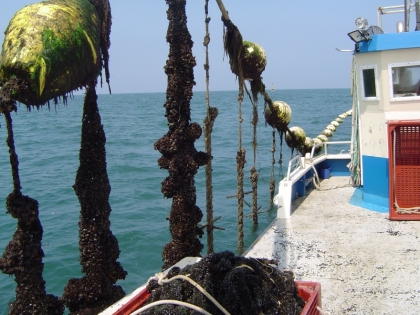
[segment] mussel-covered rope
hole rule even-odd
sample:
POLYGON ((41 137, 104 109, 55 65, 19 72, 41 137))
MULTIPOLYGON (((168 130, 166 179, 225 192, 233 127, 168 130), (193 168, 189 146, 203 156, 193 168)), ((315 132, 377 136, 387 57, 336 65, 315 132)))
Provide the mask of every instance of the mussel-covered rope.
POLYGON ((243 227, 243 214, 244 192, 243 188, 244 170, 244 166, 246 162, 245 155, 246 157, 246 150, 242 146, 242 106, 243 90, 241 85, 239 89, 238 102, 238 106, 239 134, 239 138, 238 140, 239 144, 239 148, 236 159, 237 163, 237 179, 238 183, 237 187, 238 209, 238 248, 239 252, 242 252, 244 244, 243 241, 244 236, 243 227))
MULTIPOLYGON (((211 157, 212 155, 212 129, 216 118, 218 114, 218 109, 210 106, 209 83, 209 52, 208 47, 210 40, 209 27, 209 23, 211 19, 208 15, 208 4, 209 0, 205 0, 205 24, 206 34, 204 38, 203 44, 205 48, 206 61, 204 65, 206 76, 206 110, 207 114, 204 120, 204 134, 205 152, 211 157)), ((212 173, 212 159, 210 158, 205 167, 206 179, 206 207, 207 221, 206 225, 207 237, 207 253, 210 254, 214 252, 214 240, 213 233, 214 229, 213 208, 213 196, 212 173)))
POLYGON ((9 148, 10 162, 12 170, 13 190, 8 196, 6 200, 6 207, 7 211, 13 218, 17 219, 17 227, 12 239, 7 246, 0 260, 0 269, 3 273, 14 276, 16 284, 16 297, 14 301, 10 303, 9 315, 22 314, 40 314, 44 312, 53 315, 61 315, 64 311, 63 303, 54 295, 46 294, 45 286, 45 282, 42 275, 44 265, 42 259, 44 255, 41 244, 42 244, 43 229, 39 217, 39 209, 37 201, 21 193, 21 184, 19 174, 19 163, 14 142, 14 135, 10 110, 16 110, 15 102, 12 98, 12 91, 8 89, 9 86, 8 81, 0 90, 0 106, 1 112, 5 117, 8 136, 6 141, 9 148))
POLYGON ((193 42, 187 26, 186 0, 165 0, 168 6, 167 17, 169 22, 166 39, 170 46, 168 58, 164 69, 168 78, 167 83, 165 109, 165 116, 168 122, 168 132, 154 143, 154 148, 162 154, 158 161, 158 165, 163 169, 168 170, 168 175, 161 185, 161 191, 166 198, 172 198, 171 210, 168 218, 171 241, 165 245, 162 255, 164 263, 164 270, 182 259, 189 256, 199 256, 203 247, 199 239, 204 232, 198 226, 203 216, 201 210, 196 204, 196 190, 194 177, 199 167, 208 163, 210 157, 207 153, 197 151, 193 143, 202 136, 202 127, 196 122, 191 123, 191 109, 190 102, 193 95, 193 88, 195 84, 193 67, 197 64, 192 53, 193 42))
POLYGON ((238 119, 239 123, 238 138, 238 150, 236 158, 237 164, 237 188, 238 210, 238 248, 239 252, 243 252, 243 239, 244 235, 243 230, 243 210, 244 196, 243 185, 244 173, 243 169, 246 162, 245 158, 246 152, 242 145, 242 124, 243 120, 242 115, 242 104, 244 97, 244 88, 245 82, 241 62, 244 53, 242 36, 239 30, 230 19, 228 13, 223 4, 222 0, 216 0, 222 15, 221 19, 225 27, 224 32, 224 46, 226 54, 229 56, 229 62, 233 73, 237 74, 239 91, 238 94, 238 119))
POLYGON ((111 207, 109 201, 109 197, 111 189, 107 172, 106 153, 106 138, 97 101, 98 98, 94 80, 86 88, 86 94, 84 99, 80 149, 79 154, 79 165, 73 187, 80 203, 79 232, 79 245, 81 270, 84 275, 80 278, 71 278, 66 285, 61 299, 65 304, 72 314, 97 314, 110 305, 122 298, 125 294, 121 286, 116 285, 116 281, 125 279, 127 273, 117 260, 120 253, 118 241, 110 229, 110 221, 111 207))
POLYGON ((273 206, 273 201, 275 190, 275 158, 276 142, 275 138, 276 134, 276 132, 275 128, 273 128, 272 133, 272 147, 271 151, 272 155, 272 164, 270 178, 269 193, 270 191, 270 210, 273 206))
POLYGON ((21 194, 21 186, 19 174, 19 167, 18 169, 19 164, 18 157, 14 143, 14 136, 12 124, 12 119, 10 114, 11 113, 7 111, 3 113, 5 117, 7 130, 8 132, 8 136, 6 141, 9 148, 10 160, 12 176, 13 184, 13 193, 16 194, 21 194))
POLYGON ((253 199, 252 197, 253 202, 252 203, 253 225, 256 226, 258 225, 258 179, 259 175, 256 169, 256 163, 257 141, 257 132, 258 116, 258 112, 257 101, 258 103, 257 95, 255 94, 252 102, 253 108, 253 117, 252 121, 253 129, 253 139, 252 143, 253 149, 253 165, 250 170, 251 174, 250 176, 252 187, 252 192, 253 199))

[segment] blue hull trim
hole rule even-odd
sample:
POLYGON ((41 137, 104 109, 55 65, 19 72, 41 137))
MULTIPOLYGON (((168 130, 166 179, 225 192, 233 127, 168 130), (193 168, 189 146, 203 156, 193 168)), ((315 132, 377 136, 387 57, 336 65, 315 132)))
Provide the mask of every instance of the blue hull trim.
POLYGON ((364 208, 373 211, 383 213, 389 213, 389 183, 388 160, 387 158, 383 158, 370 156, 362 156, 363 166, 363 187, 356 189, 350 201, 350 204, 364 208))
POLYGON ((373 211, 383 213, 388 213, 389 211, 388 202, 388 198, 385 198, 369 194, 367 194, 363 192, 363 188, 357 188, 353 194, 349 202, 352 205, 367 209, 373 211))
POLYGON ((389 197, 389 180, 388 163, 388 159, 384 158, 369 156, 362 156, 363 166, 363 186, 364 194, 368 194, 388 199, 389 197))

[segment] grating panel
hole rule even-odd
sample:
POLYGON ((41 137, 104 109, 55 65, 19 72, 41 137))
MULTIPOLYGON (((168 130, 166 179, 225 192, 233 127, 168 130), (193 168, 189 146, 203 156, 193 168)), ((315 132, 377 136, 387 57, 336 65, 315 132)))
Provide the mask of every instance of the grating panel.
POLYGON ((420 121, 397 121, 388 123, 389 154, 390 182, 390 220, 420 220, 420 211, 416 210, 420 205, 420 121))
POLYGON ((396 201, 400 207, 405 208, 420 206, 420 166, 401 166, 397 165, 395 170, 396 172, 396 181, 395 185, 396 201))
POLYGON ((395 151, 396 165, 420 165, 420 126, 400 126, 395 129, 396 133, 395 134, 396 146, 395 151))

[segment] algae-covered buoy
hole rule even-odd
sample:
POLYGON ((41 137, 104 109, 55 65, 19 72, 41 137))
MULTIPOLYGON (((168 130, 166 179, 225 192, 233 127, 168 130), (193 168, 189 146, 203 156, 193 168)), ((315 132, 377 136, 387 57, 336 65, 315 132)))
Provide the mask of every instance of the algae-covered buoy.
POLYGON ((330 124, 331 125, 327 125, 325 129, 331 130, 332 132, 336 131, 336 127, 334 125, 330 124))
POLYGON ((280 101, 274 101, 271 105, 265 107, 264 113, 266 121, 269 125, 276 129, 281 131, 285 129, 289 123, 291 119, 292 115, 292 111, 290 107, 286 102, 280 101))
POLYGON ((27 89, 17 93, 16 100, 27 105, 41 105, 52 99, 63 95, 84 86, 99 75, 101 67, 100 48, 101 20, 94 6, 86 0, 50 0, 26 6, 16 13, 7 27, 0 57, 0 87, 15 76, 27 82, 27 89))
POLYGON ((325 129, 322 131, 322 135, 325 135, 327 137, 331 137, 333 135, 333 131, 332 131, 329 129, 325 129))
POLYGON ((303 152, 300 153, 306 154, 304 153, 309 153, 311 152, 314 145, 314 142, 312 138, 308 137, 306 137, 305 140, 303 148, 303 152))
POLYGON ((323 142, 327 142, 328 141, 328 137, 326 135, 322 134, 319 135, 315 138, 317 138, 323 142))
POLYGON ((316 147, 318 146, 316 145, 319 145, 323 143, 319 138, 314 138, 313 141, 315 148, 315 152, 316 154, 320 152, 321 152, 321 151, 323 147, 321 146, 316 147))
POLYGON ((265 50, 259 45, 255 43, 247 41, 243 41, 244 53, 242 63, 243 78, 248 79, 252 79, 259 78, 261 74, 265 69, 267 63, 267 59, 265 50))
POLYGON ((297 126, 294 126, 289 129, 290 131, 291 132, 287 131, 285 136, 286 144, 291 148, 296 148, 300 151, 304 146, 306 137, 306 133, 305 132, 302 128, 297 126))

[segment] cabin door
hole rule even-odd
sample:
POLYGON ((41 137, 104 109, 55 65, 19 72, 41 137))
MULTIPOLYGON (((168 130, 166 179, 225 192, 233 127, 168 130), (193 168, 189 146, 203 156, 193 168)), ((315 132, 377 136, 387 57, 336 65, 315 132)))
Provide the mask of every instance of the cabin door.
POLYGON ((390 213, 389 219, 393 220, 420 220, 420 121, 390 121, 388 124, 388 139, 389 161, 389 195, 390 205, 389 209, 390 213))

